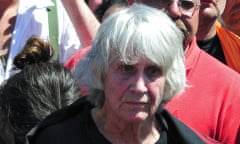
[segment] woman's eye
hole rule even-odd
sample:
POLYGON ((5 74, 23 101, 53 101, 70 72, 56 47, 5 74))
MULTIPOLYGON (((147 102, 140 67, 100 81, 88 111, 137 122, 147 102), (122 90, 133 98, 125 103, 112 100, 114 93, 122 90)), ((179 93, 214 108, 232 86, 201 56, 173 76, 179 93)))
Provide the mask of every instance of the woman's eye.
POLYGON ((134 70, 132 65, 122 65, 121 67, 122 71, 127 72, 132 72, 134 70))
POLYGON ((152 77, 160 77, 162 74, 162 69, 156 66, 152 66, 148 68, 147 71, 147 75, 151 76, 152 77))

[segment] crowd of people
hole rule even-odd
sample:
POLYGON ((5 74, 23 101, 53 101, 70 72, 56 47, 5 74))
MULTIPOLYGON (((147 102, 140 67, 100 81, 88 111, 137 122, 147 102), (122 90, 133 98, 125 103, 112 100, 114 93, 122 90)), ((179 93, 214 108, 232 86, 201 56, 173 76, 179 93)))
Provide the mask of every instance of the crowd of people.
POLYGON ((239 93, 240 83, 240 12, 240 0, 160 0, 156 1, 148 0, 45 0, 39 1, 25 0, 0 0, 0 37, 0 144, 75 144, 79 143, 102 144, 114 143, 119 144, 196 144, 212 143, 235 144, 240 144, 240 97, 239 93))

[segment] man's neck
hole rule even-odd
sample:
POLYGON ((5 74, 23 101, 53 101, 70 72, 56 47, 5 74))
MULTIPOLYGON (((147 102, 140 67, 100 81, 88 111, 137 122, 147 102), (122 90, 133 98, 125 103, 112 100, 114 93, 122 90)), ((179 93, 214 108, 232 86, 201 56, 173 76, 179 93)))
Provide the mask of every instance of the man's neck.
POLYGON ((216 30, 217 20, 216 20, 212 22, 205 22, 207 23, 202 22, 204 23, 199 23, 199 27, 196 37, 197 35, 197 40, 199 41, 203 40, 207 40, 213 38, 216 34, 216 30))

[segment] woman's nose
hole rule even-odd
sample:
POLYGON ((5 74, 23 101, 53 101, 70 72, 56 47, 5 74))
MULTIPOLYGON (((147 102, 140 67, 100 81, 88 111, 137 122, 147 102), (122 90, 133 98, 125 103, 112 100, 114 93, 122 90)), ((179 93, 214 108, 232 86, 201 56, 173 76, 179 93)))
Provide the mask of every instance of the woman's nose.
POLYGON ((133 83, 132 82, 131 89, 136 92, 143 93, 147 92, 146 79, 145 80, 144 76, 140 75, 142 76, 137 76, 133 83))

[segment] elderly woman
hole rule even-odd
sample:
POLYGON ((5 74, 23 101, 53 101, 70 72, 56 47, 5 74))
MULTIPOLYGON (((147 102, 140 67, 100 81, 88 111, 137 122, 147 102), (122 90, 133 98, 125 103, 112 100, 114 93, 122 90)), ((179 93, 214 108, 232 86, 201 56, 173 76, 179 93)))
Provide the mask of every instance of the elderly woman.
POLYGON ((77 144, 81 143, 96 144, 106 144, 110 143, 119 144, 142 144, 165 143, 178 143, 191 144, 204 143, 202 139, 189 128, 169 114, 167 111, 162 108, 163 103, 168 101, 177 93, 184 89, 185 83, 185 73, 182 44, 183 40, 182 34, 168 16, 158 10, 139 4, 135 4, 127 8, 124 8, 108 17, 101 26, 94 41, 92 48, 85 59, 78 65, 76 72, 79 83, 84 85, 87 89, 89 95, 81 98, 74 104, 50 116, 41 123, 37 132, 30 140, 30 144, 77 144))

